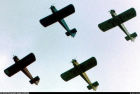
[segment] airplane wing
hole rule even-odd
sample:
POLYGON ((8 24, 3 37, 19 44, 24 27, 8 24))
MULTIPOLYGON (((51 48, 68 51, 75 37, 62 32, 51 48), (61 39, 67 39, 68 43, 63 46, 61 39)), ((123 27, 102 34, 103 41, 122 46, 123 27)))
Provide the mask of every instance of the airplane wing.
POLYGON ((46 17, 40 20, 40 23, 45 27, 46 27, 60 20, 61 20, 66 17, 75 12, 74 6, 71 4, 62 9, 53 14, 46 17))
POLYGON ((9 76, 10 77, 16 73, 23 69, 32 63, 36 60, 34 55, 35 54, 31 53, 22 59, 17 62, 19 63, 16 63, 4 70, 5 74, 9 76))
POLYGON ((97 65, 97 62, 95 57, 93 57, 91 58, 86 61, 71 69, 61 74, 61 78, 65 81, 69 81, 71 79, 83 73, 88 70, 97 65))
POLYGON ((134 8, 131 8, 126 11, 120 14, 119 15, 112 18, 104 22, 99 24, 98 27, 104 32, 110 29, 123 23, 127 21, 136 16, 136 12, 134 8))

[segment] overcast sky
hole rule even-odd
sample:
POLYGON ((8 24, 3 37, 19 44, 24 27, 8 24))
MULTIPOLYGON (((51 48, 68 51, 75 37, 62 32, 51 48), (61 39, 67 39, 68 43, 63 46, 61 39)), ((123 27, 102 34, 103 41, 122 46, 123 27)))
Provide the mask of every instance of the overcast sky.
POLYGON ((140 10, 139 3, 140 5, 140 0, 1 0, 0 7, 0 85, 1 83, 0 92, 18 92, 22 91, 27 92, 95 92, 95 91, 87 89, 87 83, 79 76, 67 82, 63 81, 60 76, 64 72, 68 70, 73 67, 71 60, 76 58, 79 63, 81 63, 91 57, 96 57, 97 61, 97 64, 98 65, 86 72, 89 77, 91 82, 98 81, 100 85, 97 90, 97 92, 112 92, 116 91, 121 92, 140 91, 140 55, 139 51, 140 47, 140 39, 139 35, 140 21, 140 15, 139 17, 140 10), (102 32, 98 27, 98 24, 106 20, 112 18, 108 10, 114 9, 118 14, 132 7, 136 9, 137 16, 124 24, 130 33, 136 32, 138 36, 134 42, 126 41, 124 37, 126 36, 118 26, 106 32, 102 32), (75 13, 66 18, 65 19, 70 29, 74 28, 78 31, 75 38, 65 36, 65 30, 58 22, 48 27, 44 28, 39 22, 39 20, 53 13, 49 9, 51 5, 54 5, 58 10, 70 4, 73 4, 75 8, 75 13), (38 86, 30 84, 28 78, 21 72, 19 72, 13 76, 9 77, 4 73, 4 69, 14 64, 13 55, 17 55, 20 59, 32 52, 36 55, 36 61, 27 67, 33 76, 34 77, 38 75, 40 77, 40 81, 38 86))

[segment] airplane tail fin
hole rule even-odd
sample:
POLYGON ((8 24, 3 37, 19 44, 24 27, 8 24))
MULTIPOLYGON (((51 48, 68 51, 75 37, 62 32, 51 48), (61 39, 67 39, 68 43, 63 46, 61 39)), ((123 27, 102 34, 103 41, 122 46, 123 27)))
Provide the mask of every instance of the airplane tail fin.
POLYGON ((40 80, 40 79, 37 75, 36 77, 32 79, 29 81, 31 84, 35 84, 38 85, 38 84, 40 80))
POLYGON ((72 35, 70 36, 75 37, 77 30, 75 28, 73 29, 68 32, 66 32, 67 37, 68 36, 72 35))
POLYGON ((90 91, 92 89, 96 91, 96 90, 99 85, 98 81, 97 81, 93 83, 88 85, 87 87, 90 91))
POLYGON ((126 36, 125 38, 127 41, 132 40, 130 41, 134 41, 137 36, 137 33, 136 32, 132 33, 130 36, 126 36))
POLYGON ((14 56, 13 59, 15 62, 16 64, 19 60, 17 56, 16 56, 14 56))

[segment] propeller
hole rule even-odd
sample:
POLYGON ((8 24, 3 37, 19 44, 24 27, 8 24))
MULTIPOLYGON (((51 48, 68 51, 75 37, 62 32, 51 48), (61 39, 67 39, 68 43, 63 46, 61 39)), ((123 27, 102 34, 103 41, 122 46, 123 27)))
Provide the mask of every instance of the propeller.
POLYGON ((52 7, 56 7, 54 5, 56 4, 53 3, 50 8, 51 9, 52 7))
POLYGON ((113 9, 108 12, 112 13, 115 13, 115 10, 113 9))
POLYGON ((13 59, 18 56, 14 55, 13 54, 13 59))
POLYGON ((73 63, 78 61, 74 58, 74 60, 73 58, 71 62, 73 63))

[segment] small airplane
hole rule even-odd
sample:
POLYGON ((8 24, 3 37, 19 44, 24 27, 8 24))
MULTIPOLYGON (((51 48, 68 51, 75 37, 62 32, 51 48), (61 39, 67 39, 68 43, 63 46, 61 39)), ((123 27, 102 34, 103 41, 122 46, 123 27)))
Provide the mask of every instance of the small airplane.
POLYGON ((95 57, 91 57, 91 58, 84 62, 80 64, 76 61, 78 60, 73 59, 72 61, 74 68, 71 69, 61 74, 61 78, 65 81, 68 81, 75 77, 79 75, 89 84, 87 87, 89 90, 93 89, 93 90, 97 91, 96 90, 99 85, 98 81, 97 81, 93 83, 92 84, 88 77, 86 73, 84 72, 86 71, 97 65, 97 61, 96 61, 95 57))
POLYGON ((30 54, 23 58, 24 59, 19 60, 17 56, 14 56, 13 59, 15 62, 15 64, 11 65, 11 66, 4 70, 5 74, 10 77, 14 75, 16 73, 20 71, 21 71, 31 80, 29 81, 31 84, 35 84, 38 85, 40 79, 37 75, 34 79, 31 74, 26 67, 35 61, 35 57, 33 53, 30 53, 30 54))
POLYGON ((125 38, 127 41, 132 40, 130 41, 134 41, 137 36, 136 32, 135 32, 131 34, 130 34, 126 28, 123 23, 127 21, 136 16, 136 12, 134 8, 131 8, 126 11, 118 15, 116 14, 115 10, 111 10, 109 11, 112 17, 112 18, 98 25, 99 28, 104 32, 116 26, 119 26, 122 31, 127 35, 125 38))
POLYGON ((70 15, 75 12, 74 6, 71 4, 62 9, 58 11, 55 7, 55 6, 52 5, 50 8, 53 14, 46 17, 40 20, 40 23, 45 27, 46 27, 58 21, 65 29, 67 32, 65 34, 68 36, 72 35, 70 36, 75 37, 77 30, 75 28, 71 30, 69 28, 64 19, 66 17, 70 15))

